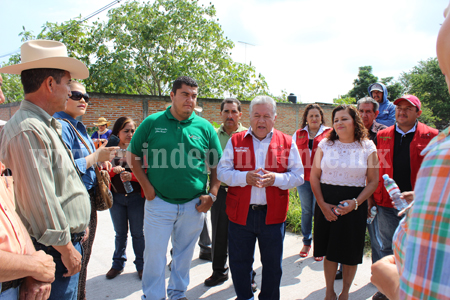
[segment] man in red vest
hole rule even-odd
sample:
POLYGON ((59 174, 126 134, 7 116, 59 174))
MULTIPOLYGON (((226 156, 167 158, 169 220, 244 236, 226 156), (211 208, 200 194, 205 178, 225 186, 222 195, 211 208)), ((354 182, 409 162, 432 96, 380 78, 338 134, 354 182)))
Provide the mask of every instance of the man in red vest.
POLYGON ((438 134, 438 130, 432 128, 422 123, 417 120, 421 114, 421 102, 416 96, 410 95, 406 95, 394 101, 394 105, 396 105, 396 124, 378 132, 377 137, 377 146, 380 163, 380 173, 379 185, 373 196, 378 209, 378 221, 379 235, 382 243, 381 248, 381 253, 382 257, 393 254, 392 245, 392 241, 393 235, 401 219, 398 215, 398 211, 391 204, 392 201, 384 186, 383 182, 382 175, 387 174, 394 179, 402 192, 414 190, 417 174, 424 157, 421 152, 433 138, 438 134))
POLYGON ((280 299, 279 289, 282 272, 283 242, 285 234, 285 223, 289 200, 289 190, 304 183, 304 171, 297 147, 291 137, 273 128, 276 118, 276 102, 268 96, 258 96, 250 103, 250 128, 246 131, 234 134, 226 145, 223 156, 218 166, 218 179, 229 186, 226 202, 226 210, 229 220, 229 261, 234 286, 238 300, 254 299, 251 285, 255 245, 258 240, 263 268, 262 275, 263 279, 259 299, 280 299))

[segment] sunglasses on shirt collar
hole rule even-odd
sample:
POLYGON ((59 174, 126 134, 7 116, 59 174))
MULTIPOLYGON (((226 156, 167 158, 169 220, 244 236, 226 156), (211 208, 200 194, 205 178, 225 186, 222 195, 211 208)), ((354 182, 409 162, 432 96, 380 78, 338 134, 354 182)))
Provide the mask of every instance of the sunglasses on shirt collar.
POLYGON ((84 94, 78 91, 72 91, 71 94, 70 98, 75 101, 80 101, 83 97, 85 101, 87 104, 89 101, 89 95, 86 93, 84 94))

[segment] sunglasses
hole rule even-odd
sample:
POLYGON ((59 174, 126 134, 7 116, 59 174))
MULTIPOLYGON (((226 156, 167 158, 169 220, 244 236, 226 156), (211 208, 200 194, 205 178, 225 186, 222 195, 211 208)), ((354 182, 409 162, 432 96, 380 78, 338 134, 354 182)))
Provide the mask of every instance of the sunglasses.
POLYGON ((72 91, 71 94, 72 94, 70 98, 75 101, 80 101, 83 97, 85 101, 87 104, 89 101, 89 95, 86 93, 84 94, 78 91, 72 91))

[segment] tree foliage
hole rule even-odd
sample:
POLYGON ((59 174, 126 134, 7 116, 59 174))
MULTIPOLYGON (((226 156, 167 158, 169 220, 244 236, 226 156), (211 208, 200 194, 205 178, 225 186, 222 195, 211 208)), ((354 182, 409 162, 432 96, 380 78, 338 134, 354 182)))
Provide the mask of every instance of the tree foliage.
POLYGON ((91 25, 80 21, 82 17, 61 23, 46 23, 37 38, 58 40, 66 44, 70 56, 80 59, 87 65, 90 71, 90 77, 84 81, 88 90, 107 93, 166 95, 170 93, 171 83, 181 75, 194 77, 199 84, 200 97, 216 98, 231 96, 244 100, 250 99, 257 94, 267 94, 268 86, 263 76, 255 73, 255 67, 233 61, 230 52, 235 44, 225 36, 217 19, 215 5, 201 5, 195 0, 157 0, 144 3, 135 0, 126 2, 122 6, 108 11, 108 20, 103 22, 96 21, 91 25))
POLYGON ((380 82, 387 86, 388 94, 388 98, 393 101, 399 97, 404 92, 404 88, 401 83, 393 81, 393 77, 389 77, 378 79, 378 77, 372 74, 372 66, 363 66, 359 67, 358 78, 355 79, 353 83, 354 86, 352 90, 349 91, 347 95, 343 95, 342 98, 355 98, 357 102, 357 100, 366 96, 368 96, 368 88, 372 83, 380 82))
POLYGON ((410 71, 402 73, 400 77, 400 80, 405 87, 407 93, 415 95, 420 99, 423 107, 423 117, 436 124, 438 128, 442 128, 449 124, 450 108, 450 97, 445 80, 445 76, 441 73, 437 59, 438 58, 429 58, 428 60, 422 61, 410 71), (430 110, 430 112, 426 112, 426 110, 430 110))

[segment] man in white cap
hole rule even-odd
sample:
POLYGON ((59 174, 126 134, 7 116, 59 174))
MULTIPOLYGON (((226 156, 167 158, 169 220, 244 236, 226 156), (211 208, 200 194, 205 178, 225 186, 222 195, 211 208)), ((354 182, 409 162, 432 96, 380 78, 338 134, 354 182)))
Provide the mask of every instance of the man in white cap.
POLYGON ((368 87, 369 96, 370 96, 379 103, 379 113, 375 121, 388 127, 395 124, 395 106, 387 99, 388 93, 387 89, 385 85, 381 83, 374 83, 368 87))
POLYGON ((80 242, 84 235, 89 222, 90 212, 90 202, 88 193, 75 168, 72 156, 63 143, 60 123, 52 117, 54 113, 65 109, 66 102, 71 95, 69 84, 72 78, 83 79, 89 77, 89 71, 82 62, 68 57, 65 45, 59 42, 47 40, 26 41, 21 48, 21 63, 0 69, 0 73, 20 74, 24 90, 24 98, 19 109, 7 123, 0 134, 0 160, 14 173, 17 211, 32 238, 36 250, 42 250, 53 257, 56 264, 55 280, 52 284, 50 299, 77 299, 78 277, 82 259, 80 242))

